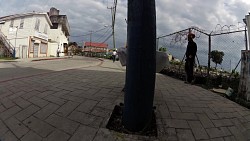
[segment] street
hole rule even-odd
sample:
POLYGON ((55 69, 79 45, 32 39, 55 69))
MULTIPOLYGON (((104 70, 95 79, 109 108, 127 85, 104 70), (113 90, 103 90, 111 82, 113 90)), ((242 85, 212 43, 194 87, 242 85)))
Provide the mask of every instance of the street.
POLYGON ((40 61, 30 61, 30 60, 15 62, 0 62, 0 140, 3 141, 122 141, 120 140, 143 141, 198 140, 235 140, 246 141, 250 139, 250 110, 243 107, 233 102, 210 91, 194 85, 188 85, 179 80, 160 74, 156 74, 156 83, 154 101, 158 137, 152 137, 120 133, 109 130, 106 127, 114 106, 124 102, 124 93, 122 90, 124 86, 125 74, 125 68, 121 66, 118 61, 114 63, 110 60, 100 60, 96 58, 74 57, 74 58, 40 61))
POLYGON ((53 60, 37 61, 28 60, 23 59, 16 62, 9 62, 1 63, 0 61, 0 71, 1 69, 0 78, 0 82, 16 78, 25 77, 31 76, 44 73, 53 73, 51 72, 66 70, 80 68, 98 65, 101 61, 97 59, 93 58, 89 58, 78 56, 76 56, 72 58, 65 58, 53 60))

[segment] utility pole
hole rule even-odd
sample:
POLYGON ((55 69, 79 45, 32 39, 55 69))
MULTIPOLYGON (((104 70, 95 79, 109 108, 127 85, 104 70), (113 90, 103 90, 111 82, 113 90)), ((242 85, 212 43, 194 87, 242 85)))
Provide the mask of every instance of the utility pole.
POLYGON ((116 10, 117 4, 117 0, 114 0, 114 6, 110 7, 106 7, 109 9, 111 9, 112 23, 112 30, 113 40, 113 44, 114 50, 116 48, 115 43, 115 28, 114 30, 115 26, 115 20, 116 10))
POLYGON ((92 35, 93 31, 91 29, 90 34, 90 50, 91 58, 93 56, 92 51, 91 43, 92 41, 92 35))
POLYGON ((122 122, 125 128, 130 131, 141 131, 151 125, 150 124, 152 119, 153 107, 154 91, 155 87, 156 57, 156 19, 155 0, 128 0, 128 26, 127 30, 128 46, 127 51, 128 51, 126 71, 126 87, 124 101, 124 105, 122 122))
POLYGON ((90 34, 90 47, 91 45, 92 39, 92 35, 93 31, 92 30, 88 32, 90 32, 89 36, 90 34))

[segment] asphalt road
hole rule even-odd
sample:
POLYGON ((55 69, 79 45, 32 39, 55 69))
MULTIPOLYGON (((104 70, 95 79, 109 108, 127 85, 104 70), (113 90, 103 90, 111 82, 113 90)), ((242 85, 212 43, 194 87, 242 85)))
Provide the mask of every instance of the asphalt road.
POLYGON ((73 58, 62 59, 50 60, 35 61, 29 60, 20 60, 16 62, 1 62, 0 65, 0 82, 8 81, 9 80, 32 76, 47 73, 55 73, 58 71, 73 69, 99 65, 101 61, 97 59, 93 58, 82 57, 78 56, 74 56, 73 58))

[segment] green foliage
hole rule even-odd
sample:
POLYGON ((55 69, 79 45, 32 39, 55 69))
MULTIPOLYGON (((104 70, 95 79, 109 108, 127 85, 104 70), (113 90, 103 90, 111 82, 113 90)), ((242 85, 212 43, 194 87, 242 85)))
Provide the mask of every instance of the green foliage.
POLYGON ((221 64, 223 60, 224 52, 216 50, 213 50, 210 55, 210 57, 215 64, 216 64, 215 68, 217 68, 217 64, 221 64))
POLYGON ((163 47, 159 48, 159 51, 164 52, 168 51, 167 50, 167 48, 163 47))
POLYGON ((82 54, 83 53, 81 48, 75 48, 77 49, 73 50, 73 53, 76 55, 82 54))
POLYGON ((239 72, 235 71, 237 70, 232 70, 232 74, 234 77, 235 78, 239 77, 239 72))
POLYGON ((79 45, 75 42, 69 42, 68 46, 75 45, 77 48, 78 46, 79 45))

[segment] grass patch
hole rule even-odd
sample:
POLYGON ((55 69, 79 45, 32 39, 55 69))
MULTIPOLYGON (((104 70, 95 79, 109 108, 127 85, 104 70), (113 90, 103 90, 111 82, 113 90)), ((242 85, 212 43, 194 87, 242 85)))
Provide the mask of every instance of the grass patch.
POLYGON ((4 57, 0 57, 0 61, 3 60, 15 60, 17 58, 4 57))

